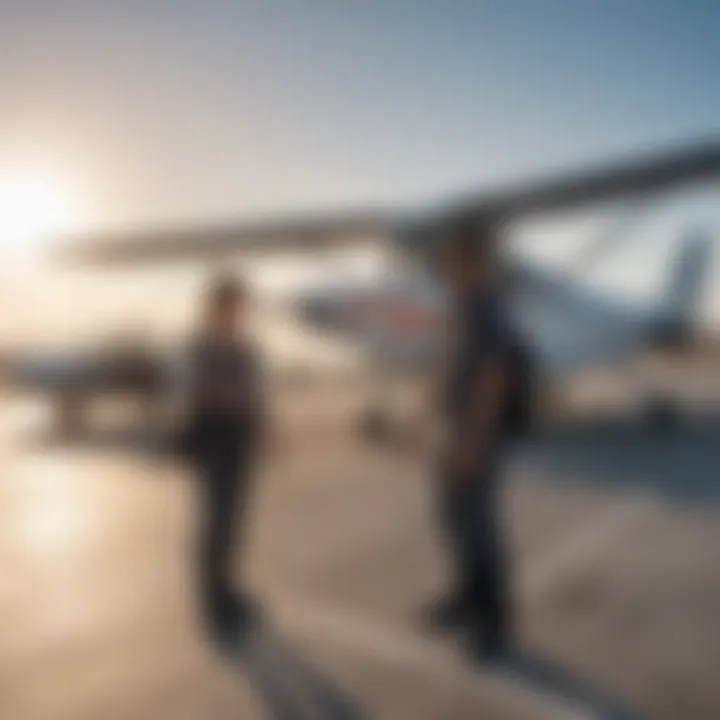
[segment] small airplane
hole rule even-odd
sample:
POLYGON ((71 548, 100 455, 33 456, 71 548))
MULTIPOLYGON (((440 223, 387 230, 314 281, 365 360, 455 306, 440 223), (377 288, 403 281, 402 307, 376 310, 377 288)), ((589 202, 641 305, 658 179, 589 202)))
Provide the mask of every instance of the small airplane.
MULTIPOLYGON (((435 210, 412 213, 379 211, 358 211, 245 226, 236 224, 69 239, 59 250, 60 260, 105 265, 159 262, 179 258, 205 260, 250 252, 310 251, 360 243, 369 238, 383 243, 402 262, 387 275, 351 285, 341 280, 297 297, 293 303, 302 324, 323 332, 333 332, 363 347, 382 369, 422 369, 437 356, 444 319, 444 292, 432 273, 432 259, 450 222, 460 215, 495 226, 604 205, 630 203, 636 206, 674 191, 720 180, 720 139, 545 180, 497 192, 476 194, 439 204, 435 210)), ((698 233, 684 242, 673 264, 662 300, 647 310, 634 309, 581 283, 514 258, 508 259, 510 316, 530 351, 539 384, 555 383, 583 369, 613 362, 656 348, 683 348, 693 340, 696 304, 708 269, 713 239, 698 233)), ((124 364, 85 358, 64 361, 65 372, 29 372, 25 363, 25 384, 40 384, 48 392, 64 398, 80 396, 80 388, 87 393, 128 385, 128 376, 117 370, 124 364)), ((594 258, 618 244, 618 236, 608 236, 583 249, 583 258, 594 258)), ((374 400, 363 416, 364 427, 389 413, 374 400)), ((666 398, 652 398, 648 406, 666 411, 666 398)), ((147 377, 142 383, 136 377, 134 386, 147 393, 147 377)))
MULTIPOLYGON (((650 307, 635 307, 570 278, 515 261, 511 268, 507 294, 509 317, 532 358, 532 376, 543 388, 542 397, 547 398, 548 389, 586 370, 619 362, 645 351, 680 351, 695 343, 694 328, 700 296, 708 272, 712 241, 709 235, 694 233, 682 242, 676 257, 669 264, 668 277, 660 301, 650 307)), ((395 371, 423 370, 437 360, 445 319, 445 298, 442 288, 432 274, 420 270, 398 282, 379 280, 362 288, 325 290, 303 299, 298 310, 309 326, 334 333, 370 350, 391 381, 395 371)), ((392 381, 379 386, 374 401, 366 410, 360 424, 367 429, 387 427, 393 417, 392 407, 393 385, 392 381)), ((671 396, 645 378, 644 414, 647 420, 666 423, 677 415, 671 396)))
POLYGON ((74 435, 84 430, 89 401, 100 396, 124 396, 151 403, 163 389, 166 362, 161 352, 134 337, 110 341, 104 346, 78 350, 61 350, 41 353, 25 352, 0 357, 0 379, 3 385, 15 392, 28 392, 45 396, 53 401, 57 424, 64 435, 74 435))

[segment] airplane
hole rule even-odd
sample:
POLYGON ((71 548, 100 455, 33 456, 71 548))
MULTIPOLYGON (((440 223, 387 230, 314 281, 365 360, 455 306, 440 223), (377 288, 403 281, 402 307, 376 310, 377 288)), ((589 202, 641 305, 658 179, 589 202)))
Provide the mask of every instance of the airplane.
MULTIPOLYGON (((532 357, 532 374, 547 399, 548 389, 586 370, 617 363, 644 351, 679 351, 695 343, 694 326, 701 291, 708 272, 713 237, 695 233, 683 241, 675 259, 670 261, 668 276, 660 301, 650 307, 636 307, 585 285, 566 274, 555 274, 515 259, 509 273, 508 308, 510 321, 532 357)), ((299 310, 306 324, 346 338, 370 349, 383 366, 389 381, 377 386, 375 401, 365 411, 361 426, 368 429, 386 427, 393 416, 392 399, 396 369, 421 372, 437 360, 445 319, 445 298, 443 290, 431 273, 418 271, 399 282, 380 280, 361 288, 323 290, 303 299, 299 310)), ((647 381, 644 415, 656 425, 666 424, 677 416, 671 398, 647 381)))
POLYGON ((0 378, 4 386, 15 392, 28 392, 49 397, 53 402, 58 429, 66 436, 77 435, 85 429, 89 400, 102 396, 126 396, 150 404, 163 390, 165 361, 161 352, 134 337, 109 341, 104 346, 78 350, 74 349, 39 353, 23 352, 0 357, 0 378))
MULTIPOLYGON (((350 286, 341 279, 294 299, 299 322, 322 332, 335 332, 363 347, 382 369, 420 370, 436 359, 444 318, 444 292, 432 273, 432 261, 449 223, 459 216, 506 229, 515 222, 605 205, 628 203, 636 206, 680 189, 717 181, 720 176, 720 139, 671 150, 498 191, 470 194, 419 212, 357 211, 244 225, 238 224, 68 238, 56 255, 64 262, 105 265, 159 262, 178 259, 208 260, 251 252, 312 251, 372 240, 381 241, 400 262, 387 275, 350 286)), ((640 312, 580 283, 515 258, 508 260, 510 316, 531 355, 539 395, 541 389, 585 368, 617 361, 654 348, 682 348, 692 341, 697 300, 709 265, 712 239, 698 234, 684 243, 672 268, 661 303, 640 312)), ((76 396, 77 384, 87 384, 88 389, 110 389, 119 383, 116 371, 89 360, 96 373, 81 363, 64 363, 76 381, 52 373, 26 378, 63 397, 76 396)), ((374 400, 362 415, 364 429, 385 421, 391 411, 374 400)), ((608 236, 584 249, 583 256, 594 257, 618 244, 618 236, 608 236)), ((659 415, 668 415, 667 398, 653 398, 649 405, 659 415)))

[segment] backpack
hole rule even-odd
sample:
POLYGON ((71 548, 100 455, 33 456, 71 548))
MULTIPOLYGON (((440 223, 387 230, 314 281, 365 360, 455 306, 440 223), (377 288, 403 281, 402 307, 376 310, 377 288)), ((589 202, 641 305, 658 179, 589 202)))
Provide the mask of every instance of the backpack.
POLYGON ((502 422, 504 435, 511 439, 523 439, 531 434, 535 421, 535 408, 537 385, 531 353, 525 345, 517 339, 513 339, 508 346, 506 354, 506 367, 508 368, 509 382, 502 422))

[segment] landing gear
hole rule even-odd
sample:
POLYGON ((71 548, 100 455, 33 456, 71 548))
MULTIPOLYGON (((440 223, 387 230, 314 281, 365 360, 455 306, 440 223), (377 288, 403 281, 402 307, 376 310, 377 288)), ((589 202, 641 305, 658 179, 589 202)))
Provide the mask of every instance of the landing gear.
POLYGON ((374 443, 383 443, 388 441, 392 437, 395 423, 387 409, 377 406, 372 406, 365 409, 361 414, 358 420, 358 430, 361 438, 366 441, 374 443))
POLYGON ((57 400, 57 410, 56 414, 57 422, 57 430, 64 437, 73 437, 77 435, 84 429, 86 416, 86 399, 79 393, 66 393, 57 400))
POLYGON ((413 437, 415 425, 422 408, 418 406, 425 393, 419 389, 413 377, 406 373, 402 375, 387 375, 384 382, 378 379, 370 397, 366 398, 360 408, 355 425, 358 435, 363 441, 378 445, 401 447, 413 437))
POLYGON ((648 427, 654 430, 664 431, 673 429, 680 423, 680 411, 675 400, 667 395, 658 394, 649 398, 644 405, 642 413, 642 420, 648 427))

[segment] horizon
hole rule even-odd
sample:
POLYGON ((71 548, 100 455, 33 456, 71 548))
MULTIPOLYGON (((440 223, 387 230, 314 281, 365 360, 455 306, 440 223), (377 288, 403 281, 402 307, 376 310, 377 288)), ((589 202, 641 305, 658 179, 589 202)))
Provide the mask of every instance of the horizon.
MULTIPOLYGON (((718 135, 720 50, 712 32, 720 21, 720 6, 708 0, 643 2, 589 0, 576 8, 558 0, 472 3, 396 0, 341 7, 327 0, 232 3, 225 0, 190 0, 180 6, 134 0, 99 5, 85 0, 39 0, 0 6, 0 36, 7 61, 0 70, 7 111, 0 119, 0 231, 4 258, 37 257, 53 236, 274 218, 351 208, 414 208, 431 206, 464 191, 482 191, 611 161, 718 135)), ((624 291, 641 292, 651 253, 658 265, 669 252, 666 236, 697 222, 715 232, 720 228, 720 205, 711 198, 699 205, 691 198, 668 215, 661 205, 651 227, 621 246, 612 261, 624 291)), ((541 246, 538 260, 560 261, 603 219, 558 219, 557 230, 547 226, 529 233, 531 250, 541 246)), ((720 286, 720 268, 714 263, 712 286, 720 286)), ((710 303, 720 311, 720 295, 710 303)))

